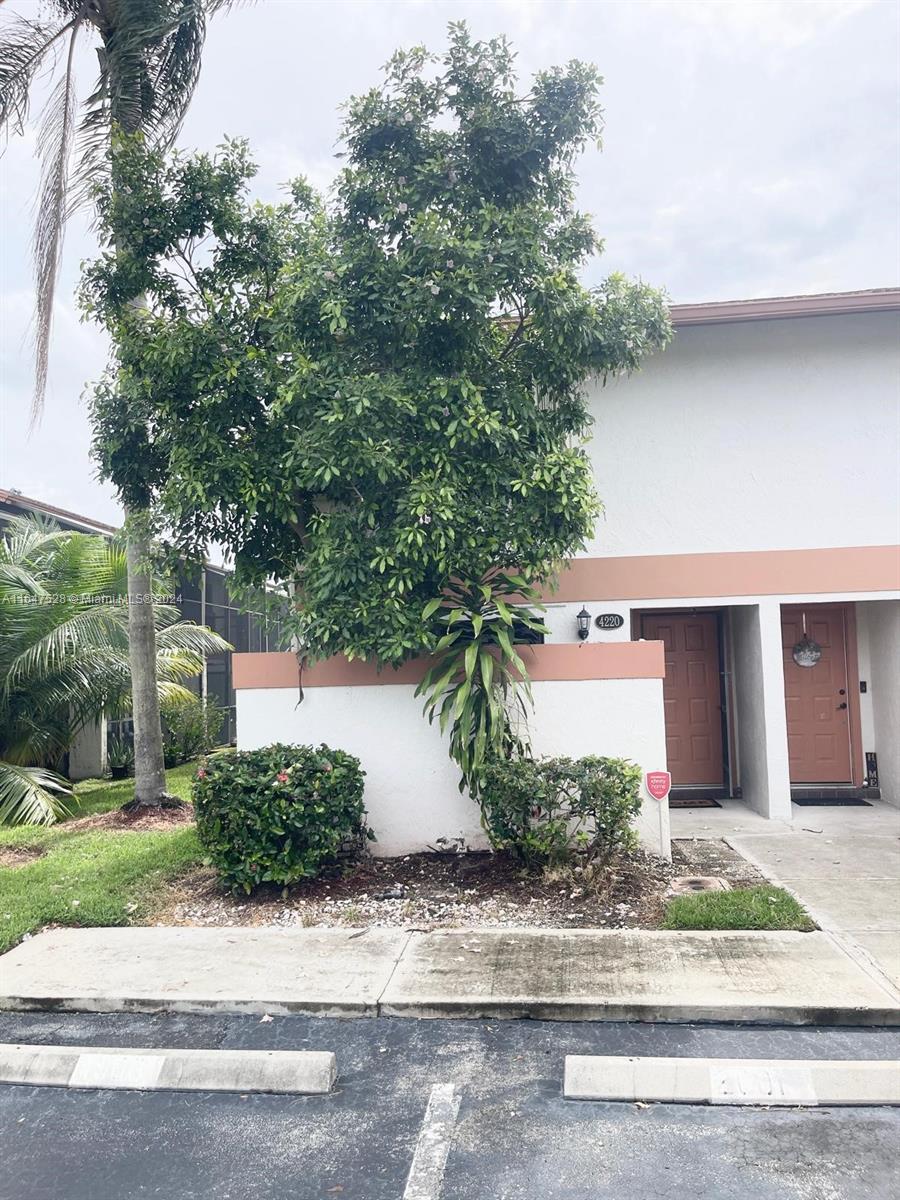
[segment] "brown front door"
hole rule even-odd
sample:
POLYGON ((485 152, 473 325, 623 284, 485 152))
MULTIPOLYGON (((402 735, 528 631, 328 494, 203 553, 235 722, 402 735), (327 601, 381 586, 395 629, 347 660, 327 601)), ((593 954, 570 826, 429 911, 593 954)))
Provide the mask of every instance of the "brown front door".
POLYGON ((642 634, 645 639, 663 641, 665 649, 664 697, 668 770, 671 774, 673 786, 703 785, 709 787, 723 787, 723 751, 718 629, 716 613, 671 614, 643 614, 642 634))
POLYGON ((845 608, 840 605, 809 605, 782 608, 783 653, 790 779, 793 784, 846 784, 852 782, 850 717, 847 657, 847 621, 845 608), (793 649, 803 638, 805 616, 807 637, 821 648, 821 659, 813 666, 802 667, 793 660, 793 649))

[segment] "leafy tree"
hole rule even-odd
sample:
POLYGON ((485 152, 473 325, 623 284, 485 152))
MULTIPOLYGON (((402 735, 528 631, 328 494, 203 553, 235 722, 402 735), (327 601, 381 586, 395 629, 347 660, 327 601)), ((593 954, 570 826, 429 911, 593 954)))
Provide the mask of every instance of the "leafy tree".
MULTIPOLYGON (((0 823, 51 823, 65 812, 70 785, 52 769, 83 727, 106 712, 114 715, 130 711, 131 700, 126 607, 122 602, 127 590, 125 555, 121 547, 100 537, 66 531, 36 518, 13 519, 0 542, 0 823)), ((172 701, 192 696, 180 682, 199 672, 205 654, 217 653, 229 646, 215 633, 180 619, 177 608, 160 603, 152 607, 157 637, 155 673, 158 696, 172 701)))
MULTIPOLYGON (((39 417, 45 392, 53 306, 67 217, 90 196, 99 176, 108 171, 115 187, 114 155, 110 153, 113 131, 141 132, 148 146, 169 146, 178 133, 198 79, 207 18, 232 0, 46 0, 41 17, 14 13, 4 21, 0 43, 0 128, 24 132, 34 82, 49 67, 57 76, 40 121, 38 144, 42 165, 33 244, 36 297, 36 371, 32 418, 39 417), (86 37, 96 43, 99 72, 88 96, 78 98, 74 71, 76 47, 86 37)), ((167 799, 161 730, 155 679, 155 630, 152 606, 129 606, 130 651, 134 702, 136 802, 154 806, 167 799)), ((129 513, 128 532, 129 591, 132 596, 152 593, 147 518, 129 513)))
MULTIPOLYGON (((589 220, 575 208, 573 160, 601 128, 596 70, 578 62, 537 74, 527 94, 518 93, 507 41, 473 42, 464 25, 453 25, 443 58, 419 48, 392 57, 383 85, 349 102, 344 130, 346 164, 328 201, 299 180, 284 205, 251 206, 245 196, 253 168, 243 144, 229 143, 217 156, 165 159, 133 142, 118 155, 129 186, 100 200, 109 251, 85 274, 84 303, 112 327, 119 356, 95 395, 97 450, 104 471, 124 490, 152 500, 166 517, 177 551, 197 556, 211 539, 232 551, 241 578, 290 580, 296 596, 295 634, 310 658, 341 652, 390 665, 434 648, 447 630, 439 599, 455 586, 478 603, 461 602, 455 617, 503 667, 491 680, 467 673, 479 719, 453 732, 457 742, 480 739, 466 774, 495 741, 496 689, 518 669, 498 630, 512 631, 516 614, 475 625, 476 608, 502 613, 509 569, 526 599, 584 544, 599 511, 584 443, 591 424, 582 389, 588 377, 628 371, 671 336, 662 294, 616 274, 595 290, 583 287, 578 273, 599 245, 589 220), (136 313, 129 301, 146 295, 149 310, 136 313)), ((466 702, 452 703, 454 722, 466 702)))

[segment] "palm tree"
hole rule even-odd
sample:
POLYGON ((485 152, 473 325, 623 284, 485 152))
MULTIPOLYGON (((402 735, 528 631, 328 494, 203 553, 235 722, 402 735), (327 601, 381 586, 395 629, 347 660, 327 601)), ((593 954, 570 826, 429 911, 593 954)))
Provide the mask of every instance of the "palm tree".
MULTIPOLYGON (((198 78, 207 19, 218 10, 229 7, 233 0, 46 0, 47 20, 14 14, 5 22, 0 43, 0 127, 22 132, 27 121, 32 89, 37 75, 49 67, 57 68, 57 78, 39 123, 39 149, 42 165, 34 235, 34 263, 36 294, 35 383, 32 417, 39 417, 45 392, 53 304, 67 216, 88 198, 99 172, 110 169, 117 129, 142 135, 149 146, 168 147, 179 131, 198 78), (76 48, 83 37, 96 42, 100 72, 90 94, 79 102, 75 90, 74 67, 76 48)), ((155 624, 151 605, 130 604, 128 620, 134 709, 136 804, 156 806, 166 801, 163 747, 156 682, 155 624)), ((151 594, 151 545, 146 522, 128 513, 128 592, 131 596, 151 594)))
MULTIPOLYGON (((128 586, 123 547, 96 536, 65 531, 37 517, 13 519, 0 544, 0 823, 50 823, 65 812, 71 791, 66 780, 52 770, 82 728, 104 713, 114 716, 129 712, 131 700, 126 606, 122 602, 128 586)), ((204 655, 230 648, 214 632, 181 619, 176 607, 159 604, 153 610, 156 639, 155 687, 161 700, 184 699, 190 695, 180 682, 200 672, 204 655)))

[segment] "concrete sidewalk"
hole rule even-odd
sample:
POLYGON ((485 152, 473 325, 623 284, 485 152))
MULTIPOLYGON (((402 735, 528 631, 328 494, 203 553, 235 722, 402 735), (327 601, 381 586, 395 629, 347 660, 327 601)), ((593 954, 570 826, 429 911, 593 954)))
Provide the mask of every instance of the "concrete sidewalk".
POLYGON ((871 976, 826 933, 500 930, 459 930, 416 933, 388 930, 157 927, 59 930, 42 933, 0 958, 0 1010, 152 1011, 408 1016, 527 1017, 564 1020, 765 1022, 789 1024, 900 1025, 900 1004, 890 989, 871 976))
POLYGON ((767 821, 733 801, 725 801, 720 809, 675 810, 672 815, 672 837, 722 838, 771 880, 794 893, 821 928, 830 934, 895 993, 900 987, 900 809, 877 801, 866 807, 792 807, 792 822, 767 821))

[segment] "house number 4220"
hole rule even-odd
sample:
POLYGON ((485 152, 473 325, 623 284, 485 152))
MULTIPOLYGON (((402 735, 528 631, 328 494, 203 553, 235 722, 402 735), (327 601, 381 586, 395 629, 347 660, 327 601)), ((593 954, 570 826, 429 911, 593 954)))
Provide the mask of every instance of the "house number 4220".
POLYGON ((617 613, 605 613, 598 615, 595 619, 595 624, 598 629, 607 630, 615 630, 621 628, 624 624, 624 617, 617 613))

